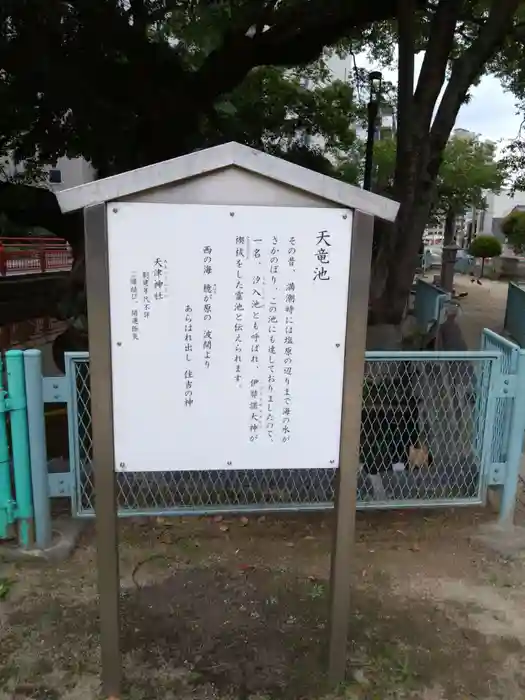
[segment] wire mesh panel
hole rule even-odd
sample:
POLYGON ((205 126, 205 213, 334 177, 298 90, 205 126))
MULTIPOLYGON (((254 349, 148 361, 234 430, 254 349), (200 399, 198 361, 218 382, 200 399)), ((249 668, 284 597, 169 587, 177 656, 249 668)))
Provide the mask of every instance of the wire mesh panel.
POLYGON ((437 353, 421 359, 397 359, 369 358, 366 367, 363 401, 360 454, 361 467, 358 486, 358 497, 362 505, 376 506, 380 503, 400 506, 483 500, 484 438, 491 378, 492 360, 480 357, 450 358, 437 353))
MULTIPOLYGON (((491 462, 502 463, 506 461, 509 441, 509 434, 512 414, 514 407, 514 399, 509 393, 509 397, 501 397, 496 399, 492 444, 491 449, 491 462)), ((517 372, 520 348, 514 343, 485 328, 482 337, 482 350, 497 350, 501 355, 501 374, 506 375, 512 375, 517 372)))
MULTIPOLYGON (((392 353, 388 358, 380 353, 369 353, 365 364, 358 486, 358 507, 399 507, 483 502, 484 496, 484 470, 487 463, 486 451, 491 448, 486 433, 492 374, 497 356, 486 353, 467 353, 452 357, 442 353, 392 353)), ((202 513, 248 511, 330 509, 333 504, 336 467, 328 464, 326 469, 304 470, 244 470, 117 473, 119 511, 121 515, 202 513)), ((74 422, 70 435, 76 482, 76 502, 73 507, 77 515, 93 515, 95 494, 92 464, 91 414, 88 357, 75 352, 68 358, 68 374, 72 383, 72 405, 70 414, 74 422)))

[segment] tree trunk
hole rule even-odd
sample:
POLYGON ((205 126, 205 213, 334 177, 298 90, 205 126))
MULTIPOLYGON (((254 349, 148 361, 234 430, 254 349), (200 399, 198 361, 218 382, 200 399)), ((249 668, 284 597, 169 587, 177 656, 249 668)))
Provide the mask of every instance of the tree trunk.
POLYGON ((456 212, 453 207, 449 207, 445 217, 443 241, 443 245, 450 245, 455 242, 455 230, 456 212))
POLYGON ((407 301, 412 286, 415 271, 419 264, 419 251, 423 232, 427 221, 430 208, 430 202, 423 196, 417 203, 408 205, 402 202, 396 222, 381 236, 382 244, 377 254, 373 268, 370 304, 370 324, 399 324, 403 317, 407 301))
POLYGON ((486 63, 500 47, 507 37, 520 0, 492 0, 487 18, 470 46, 453 62, 449 80, 436 109, 454 46, 455 30, 463 10, 463 3, 441 0, 434 9, 429 29, 429 39, 415 92, 409 101, 410 50, 415 51, 413 27, 409 15, 410 3, 399 0, 399 51, 398 124, 410 125, 410 137, 402 131, 396 157, 394 197, 401 204, 397 221, 388 227, 380 221, 376 224, 374 258, 370 296, 370 324, 400 324, 418 262, 417 255, 435 192, 436 182, 444 151, 458 113, 470 87, 480 75, 486 63))
POLYGON ((455 246, 455 232, 456 212, 452 205, 448 210, 446 214, 444 226, 444 233, 442 251, 442 259, 440 283, 443 290, 453 293, 453 286, 454 270, 456 259, 456 250, 452 249, 452 246, 455 246))
POLYGON ((397 109, 398 115, 396 149, 396 158, 394 180, 397 186, 397 192, 406 183, 409 170, 408 166, 410 157, 412 140, 412 117, 414 82, 414 57, 416 37, 415 19, 416 15, 416 0, 398 0, 398 24, 399 28, 398 49, 398 68, 397 109), (399 115, 403 115, 403 119, 399 119, 399 115))
POLYGON ((437 174, 430 171, 431 154, 428 138, 434 107, 444 82, 448 59, 453 46, 455 26, 460 10, 456 3, 440 2, 431 21, 430 36, 417 87, 414 93, 415 18, 413 1, 399 0, 398 42, 399 54, 398 79, 398 116, 399 132, 396 159, 394 197, 401 203, 396 223, 386 232, 383 224, 378 223, 376 234, 377 240, 370 294, 370 322, 374 324, 397 324, 401 322, 411 288, 423 232, 429 215, 437 174))

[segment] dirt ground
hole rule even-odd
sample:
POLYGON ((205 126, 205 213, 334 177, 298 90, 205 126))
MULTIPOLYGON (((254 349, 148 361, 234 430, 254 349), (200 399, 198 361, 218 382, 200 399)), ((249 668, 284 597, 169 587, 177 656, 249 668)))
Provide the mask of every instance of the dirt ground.
MULTIPOLYGON (((504 560, 469 538, 485 520, 495 517, 489 511, 460 510, 443 512, 400 512, 359 514, 352 590, 351 641, 348 651, 348 682, 335 691, 328 688, 324 679, 327 630, 327 607, 331 521, 330 516, 147 520, 121 524, 122 640, 126 698, 141 700, 148 698, 268 700, 272 699, 381 700, 410 698, 420 700, 462 700, 466 698, 520 700, 525 696, 525 555, 504 560)), ((95 548, 92 527, 88 527, 73 557, 61 565, 0 564, 0 700, 85 700, 99 696, 99 662, 95 548)))
MULTIPOLYGON (((483 279, 480 286, 469 276, 456 274, 454 278, 454 287, 457 295, 467 292, 467 296, 458 300, 462 311, 459 321, 464 337, 469 349, 475 350, 480 348, 480 341, 483 328, 488 328, 498 333, 502 332, 503 328, 507 296, 508 282, 483 279)), ((434 273, 427 275, 425 279, 432 281, 434 273)))
MULTIPOLYGON (((143 700, 155 698, 189 700, 431 700, 523 700, 525 696, 525 553, 504 559, 471 538, 485 521, 495 519, 489 510, 360 513, 353 574, 347 682, 334 691, 325 682, 329 561, 332 522, 330 516, 166 519, 121 522, 122 644, 126 699, 143 700)), ((72 558, 60 565, 0 564, 0 700, 89 700, 100 696, 96 553, 92 526, 88 526, 72 558)), ((502 331, 507 283, 483 281, 481 286, 457 275, 456 291, 467 291, 460 322, 470 348, 478 348, 482 327, 502 331)), ((525 525, 525 509, 518 510, 518 521, 525 525)))

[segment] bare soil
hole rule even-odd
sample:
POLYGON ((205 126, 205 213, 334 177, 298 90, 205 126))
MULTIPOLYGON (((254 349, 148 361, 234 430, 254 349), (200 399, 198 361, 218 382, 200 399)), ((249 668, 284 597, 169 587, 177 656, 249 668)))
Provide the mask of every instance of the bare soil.
MULTIPOLYGON (((360 514, 353 577, 347 683, 334 692, 325 682, 329 557, 331 538, 331 517, 166 519, 127 521, 121 525, 122 642, 126 698, 270 699, 383 700, 389 699, 462 700, 466 698, 520 700, 525 696, 525 558, 502 559, 469 539, 483 521, 495 517, 487 511, 460 510, 453 512, 406 512, 360 514)), ((93 531, 89 526, 74 556, 64 564, 40 567, 2 563, 0 570, 6 596, 0 604, 0 700, 82 700, 100 696, 96 556, 93 531)))
MULTIPOLYGON (((507 560, 487 550, 470 537, 493 513, 472 510, 369 513, 360 514, 353 572, 347 683, 334 691, 325 682, 331 520, 330 516, 166 519, 121 522, 122 644, 126 699, 143 700, 148 698, 270 700, 320 699, 327 700, 524 700, 525 692, 525 554, 507 560)), ((0 563, 0 700, 84 700, 100 697, 100 657, 94 533, 90 525, 72 558, 61 565, 34 566, 0 563)), ((480 286, 456 275, 456 290, 470 293, 462 301, 461 323, 470 348, 478 348, 482 327, 502 330, 507 284, 486 281, 480 286)))

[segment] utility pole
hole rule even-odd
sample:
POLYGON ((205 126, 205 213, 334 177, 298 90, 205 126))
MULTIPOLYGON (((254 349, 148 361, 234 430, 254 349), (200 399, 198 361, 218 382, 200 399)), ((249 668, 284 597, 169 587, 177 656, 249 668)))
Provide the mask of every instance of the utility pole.
POLYGON ((378 71, 372 71, 369 75, 369 85, 370 89, 369 96, 369 101, 367 107, 367 115, 368 119, 367 126, 367 136, 365 156, 365 163, 363 183, 363 189, 371 191, 374 142, 382 88, 382 74, 378 71))

